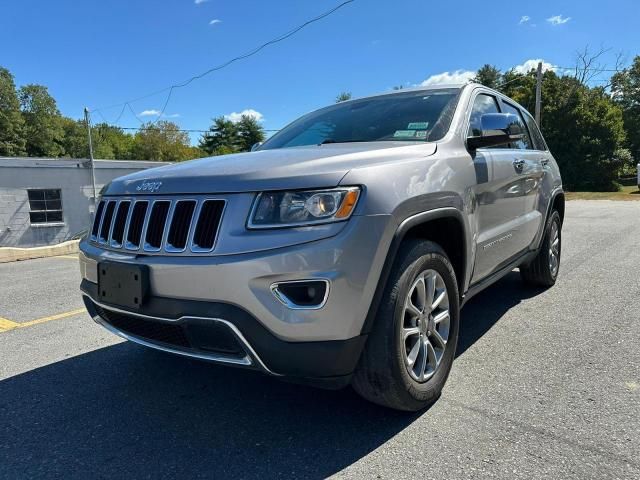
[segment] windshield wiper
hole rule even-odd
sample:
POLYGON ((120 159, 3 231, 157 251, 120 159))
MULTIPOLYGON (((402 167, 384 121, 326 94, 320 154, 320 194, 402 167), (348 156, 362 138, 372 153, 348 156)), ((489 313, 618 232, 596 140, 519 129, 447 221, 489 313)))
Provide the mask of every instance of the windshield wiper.
POLYGON ((351 143, 364 142, 368 142, 368 140, 354 139, 336 141, 336 140, 331 138, 327 138, 317 145, 331 144, 336 143, 351 143))

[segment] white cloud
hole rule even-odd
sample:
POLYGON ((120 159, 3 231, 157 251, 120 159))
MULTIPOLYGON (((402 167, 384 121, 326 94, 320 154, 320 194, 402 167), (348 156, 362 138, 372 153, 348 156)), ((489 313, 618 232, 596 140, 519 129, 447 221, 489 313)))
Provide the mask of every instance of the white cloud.
POLYGON ((572 17, 564 17, 561 15, 556 15, 546 19, 547 22, 554 26, 556 26, 564 24, 570 21, 572 17))
POLYGON ((546 62, 542 59, 528 59, 523 64, 519 65, 513 67, 513 70, 518 73, 525 74, 532 70, 536 70, 539 62, 542 62, 542 68, 543 72, 551 70, 551 71, 555 70, 555 66, 548 62, 546 62))
POLYGON ((139 116, 158 116, 162 113, 158 110, 152 109, 148 110, 145 110, 139 113, 139 116))
POLYGON ((522 16, 519 22, 519 25, 529 22, 531 18, 530 17, 530 16, 525 15, 523 16, 522 16))
POLYGON ((218 19, 214 19, 209 22, 209 25, 213 25, 217 24, 222 23, 222 20, 218 19))
POLYGON ((475 71, 461 70, 457 70, 452 72, 445 72, 431 76, 425 80, 419 85, 424 86, 429 86, 436 85, 453 84, 464 83, 471 79, 475 77, 476 73, 475 71))
POLYGON ((246 109, 240 112, 233 112, 224 116, 229 120, 235 123, 240 121, 242 116, 245 115, 251 117, 260 122, 264 120, 263 114, 253 109, 246 109))
POLYGON ((194 3, 197 5, 203 4, 204 3, 210 0, 194 0, 194 3))
POLYGON ((138 116, 142 117, 149 116, 157 116, 155 117, 161 116, 164 118, 175 118, 180 117, 180 113, 168 114, 162 114, 161 111, 154 109, 148 109, 150 110, 145 110, 139 113, 138 116))

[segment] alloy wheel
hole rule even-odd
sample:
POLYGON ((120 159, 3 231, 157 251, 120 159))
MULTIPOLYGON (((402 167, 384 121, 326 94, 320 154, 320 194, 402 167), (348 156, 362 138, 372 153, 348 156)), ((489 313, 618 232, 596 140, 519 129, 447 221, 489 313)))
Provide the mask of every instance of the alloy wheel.
POLYGON ((408 291, 404 304, 402 334, 405 364, 408 373, 415 380, 422 383, 430 379, 435 373, 441 362, 445 352, 450 329, 449 295, 443 278, 437 271, 429 269, 423 272, 417 277, 408 291))

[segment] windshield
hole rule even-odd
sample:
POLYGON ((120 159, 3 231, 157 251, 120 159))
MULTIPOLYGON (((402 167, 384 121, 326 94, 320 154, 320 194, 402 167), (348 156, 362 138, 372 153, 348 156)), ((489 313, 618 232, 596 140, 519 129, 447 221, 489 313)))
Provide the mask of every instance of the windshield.
POLYGON ((293 122, 267 141, 259 150, 336 143, 390 141, 414 141, 427 142, 441 139, 448 130, 460 89, 448 89, 426 90, 386 95, 341 103, 310 113, 293 122))

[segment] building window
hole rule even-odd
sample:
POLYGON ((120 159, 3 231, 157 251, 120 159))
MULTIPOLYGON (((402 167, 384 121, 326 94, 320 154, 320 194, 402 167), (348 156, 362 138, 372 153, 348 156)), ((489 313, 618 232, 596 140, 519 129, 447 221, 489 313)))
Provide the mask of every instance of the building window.
POLYGON ((27 190, 30 208, 30 222, 32 225, 55 224, 63 223, 63 218, 61 198, 61 189, 36 189, 32 190, 27 190))

